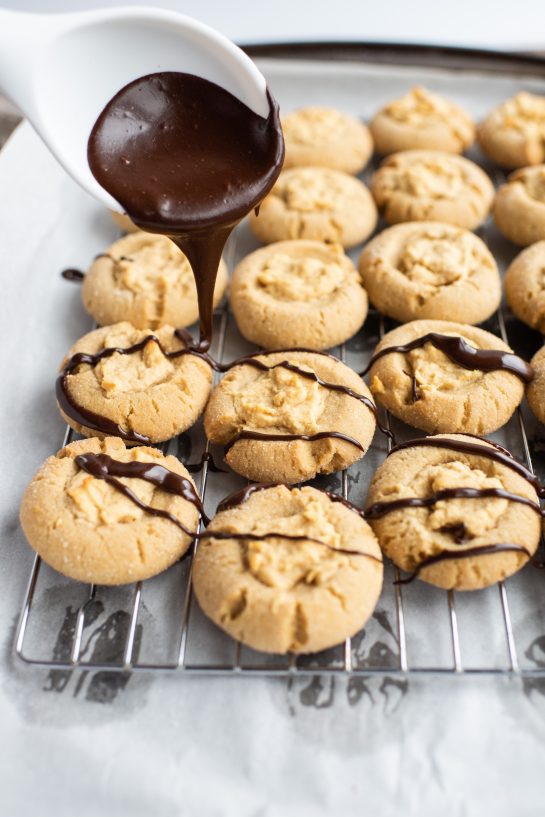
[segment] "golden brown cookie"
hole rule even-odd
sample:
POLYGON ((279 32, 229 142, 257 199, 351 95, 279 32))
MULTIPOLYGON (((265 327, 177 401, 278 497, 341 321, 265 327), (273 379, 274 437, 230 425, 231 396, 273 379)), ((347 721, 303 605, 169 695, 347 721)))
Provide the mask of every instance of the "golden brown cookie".
POLYGON ((140 228, 137 227, 127 214, 118 212, 113 210, 109 210, 110 215, 116 226, 124 232, 129 233, 138 232, 140 228))
POLYGON ((313 167, 303 167, 283 171, 269 195, 262 202, 258 217, 253 212, 249 217, 249 223, 257 238, 265 243, 294 239, 305 239, 337 243, 349 248, 365 240, 375 228, 377 220, 376 206, 367 188, 361 181, 347 174, 327 168, 313 167))
MULTIPOLYGON (((445 321, 420 320, 405 324, 386 334, 376 348, 369 374, 370 387, 374 397, 396 417, 414 427, 433 433, 465 432, 487 434, 503 426, 509 419, 524 396, 524 380, 503 364, 503 368, 489 372, 476 367, 487 365, 478 361, 478 355, 467 354, 464 344, 469 344, 474 350, 497 350, 500 358, 511 351, 501 339, 477 327, 445 321), (399 346, 411 344, 416 347, 405 352, 394 350, 399 346), (447 342, 450 337, 461 339, 454 343, 447 342), (431 333, 440 337, 433 340, 428 337, 431 333), (386 348, 393 351, 379 356, 386 348), (470 369, 459 362, 465 359, 470 369)), ((508 360, 526 376, 532 376, 527 363, 511 354, 508 360)))
POLYGON ((85 436, 122 436, 129 442, 159 442, 170 439, 193 425, 203 410, 211 389, 212 375, 210 366, 199 357, 189 354, 178 354, 187 347, 171 327, 163 326, 152 334, 147 330, 136 329, 128 321, 94 330, 82 337, 70 350, 61 367, 62 373, 57 382, 57 397, 62 416, 71 427, 85 436))
POLYGON ((486 440, 462 435, 441 436, 410 442, 394 450, 373 476, 366 503, 366 514, 384 552, 400 568, 425 581, 445 589, 472 590, 486 587, 513 574, 525 564, 538 548, 541 524, 537 494, 532 484, 517 470, 492 457, 499 455, 509 462, 509 453, 502 453, 486 440), (466 489, 466 497, 452 496, 460 489, 466 489), (406 507, 408 498, 415 498, 415 507, 406 507), (471 447, 471 451, 455 450, 459 445, 471 447), (467 489, 474 494, 472 498, 467 498, 467 489))
POLYGON ((531 327, 545 334, 545 241, 540 241, 530 246, 518 254, 506 271, 504 279, 506 296, 509 306, 517 317, 531 327))
POLYGON ((47 459, 32 479, 23 497, 20 513, 22 527, 30 544, 49 565, 63 574, 79 581, 104 585, 125 584, 155 576, 177 561, 188 549, 199 522, 199 504, 192 478, 176 457, 163 455, 158 449, 146 447, 127 448, 118 438, 94 439, 75 441, 47 459), (91 474, 93 467, 117 481, 117 485, 91 474), (148 463, 155 467, 152 481, 146 476, 148 463), (170 485, 168 490, 157 483, 165 477, 170 485), (193 495, 194 502, 184 497, 181 492, 193 495), (76 457, 83 457, 84 463, 78 464, 76 457))
POLYGON ((515 168, 538 164, 545 162, 545 97, 524 92, 520 92, 514 97, 507 100, 489 113, 483 122, 478 125, 477 136, 481 149, 494 161, 505 168, 515 168))
POLYGON ((545 345, 532 358, 531 363, 534 373, 534 378, 527 388, 526 394, 530 407, 535 415, 541 423, 545 423, 545 345))
POLYGON ((514 243, 520 246, 526 246, 535 242, 545 239, 545 164, 534 167, 527 167, 516 171, 509 176, 508 182, 500 186, 496 194, 493 210, 494 219, 501 232, 514 243))
POLYGON ((389 103, 378 112, 370 124, 371 131, 377 152, 383 155, 411 149, 430 150, 437 150, 460 154, 473 143, 475 136, 475 125, 472 119, 464 109, 439 95, 417 85, 404 96, 389 103))
MULTIPOLYGON (((139 231, 128 235, 117 241, 93 261, 83 282, 82 295, 84 307, 100 325, 107 325, 127 320, 138 328, 156 328, 163 325, 180 327, 192 325, 198 318, 198 307, 196 289, 193 274, 188 260, 172 241, 164 236, 139 231)), ((214 296, 214 306, 220 302, 227 284, 227 269, 223 260, 219 267, 214 296)))
POLYGON ((411 150, 394 154, 387 158, 373 177, 371 187, 376 203, 390 224, 411 221, 438 221, 453 224, 468 229, 475 229, 488 216, 494 193, 494 188, 489 178, 479 166, 463 157, 439 151, 423 150, 411 150))
POLYGON ((326 167, 352 174, 358 174, 365 167, 373 151, 373 144, 369 130, 362 122, 349 115, 334 108, 314 106, 309 106, 292 112, 282 118, 282 127, 285 143, 285 152, 284 169, 306 166, 326 167))
POLYGON ((348 467, 362 457, 369 446, 375 430, 374 406, 369 391, 359 376, 336 358, 326 354, 287 351, 255 356, 254 366, 247 360, 231 369, 212 393, 205 412, 205 432, 210 441, 226 446, 225 461, 238 473, 253 481, 295 483, 310 479, 321 473, 331 473, 348 467), (267 439, 279 435, 281 439, 267 439), (300 440, 300 435, 311 438, 300 440))
POLYGON ((194 560, 193 579, 195 594, 202 609, 221 629, 254 649, 277 653, 309 653, 332 647, 359 631, 373 612, 381 590, 383 570, 379 547, 371 529, 358 512, 332 499, 326 494, 311 487, 293 488, 276 486, 258 490, 242 503, 217 514, 206 532, 227 535, 226 539, 208 538, 201 540, 194 560), (244 533, 256 537, 246 539, 244 533))
POLYGON ((386 229, 366 245, 360 257, 359 268, 363 282, 372 303, 381 313, 402 322, 425 318, 461 321, 475 325, 489 318, 498 307, 501 299, 501 284, 496 262, 483 241, 471 232, 452 225, 435 222, 409 222, 386 229))
POLYGON ((330 348, 347 340, 361 328, 367 315, 368 301, 358 272, 340 245, 313 241, 295 240, 274 243, 252 253, 242 260, 234 272, 230 288, 230 303, 240 331, 248 340, 265 349, 300 346, 319 350, 330 348))

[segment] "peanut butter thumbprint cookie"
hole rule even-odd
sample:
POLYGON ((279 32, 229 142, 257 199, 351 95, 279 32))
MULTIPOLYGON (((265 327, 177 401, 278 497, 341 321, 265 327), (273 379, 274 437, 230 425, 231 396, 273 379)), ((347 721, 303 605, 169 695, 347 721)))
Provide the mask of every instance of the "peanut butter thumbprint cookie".
POLYGON ((368 494, 365 514, 377 536, 384 553, 402 570, 410 573, 405 582, 417 578, 445 589, 474 590, 486 587, 511 575, 525 565, 536 551, 540 539, 541 519, 536 478, 505 449, 486 440, 469 435, 443 435, 412 440, 395 447, 374 475, 368 494))
POLYGON ((255 649, 275 653, 306 653, 319 651, 340 643, 360 630, 372 614, 381 592, 383 572, 380 549, 373 531, 356 508, 336 497, 310 487, 290 488, 283 486, 251 486, 220 505, 197 550, 193 572, 195 594, 202 609, 220 628, 236 639, 255 649))
POLYGON ((127 448, 119 438, 92 438, 71 443, 46 460, 30 482, 23 497, 20 513, 23 530, 31 546, 52 567, 68 577, 85 582, 106 585, 126 584, 151 577, 167 569, 186 553, 197 531, 203 510, 192 479, 177 457, 163 455, 159 450, 149 447, 127 448))

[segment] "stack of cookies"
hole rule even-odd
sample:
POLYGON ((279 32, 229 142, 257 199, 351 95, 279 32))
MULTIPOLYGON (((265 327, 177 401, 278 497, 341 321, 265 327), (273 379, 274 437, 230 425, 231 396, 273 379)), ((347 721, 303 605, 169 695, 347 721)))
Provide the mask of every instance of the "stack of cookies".
MULTIPOLYGON (((82 438, 48 459, 30 483, 22 503, 21 520, 29 542, 48 563, 69 577, 99 584, 122 584, 150 577, 169 567, 198 542, 193 568, 194 591, 201 608, 218 627, 252 648, 275 653, 319 651, 339 643, 364 627, 381 594, 384 554, 409 575, 403 581, 417 578, 447 589, 476 590, 512 575, 532 558, 540 540, 542 489, 536 477, 505 449, 482 437, 504 427, 525 397, 539 420, 545 422, 545 346, 528 364, 495 335, 479 326, 497 312, 503 293, 494 255, 475 232, 491 214, 506 239, 526 248, 512 263, 505 276, 506 298, 517 318, 545 333, 545 99, 522 92, 490 113, 478 127, 460 106, 421 87, 387 103, 368 124, 334 108, 311 106, 285 115, 286 164, 276 184, 248 225, 263 246, 242 259, 230 277, 229 304, 240 332, 256 352, 225 365, 198 351, 186 329, 199 315, 190 262, 167 238, 140 232, 125 218, 120 224, 128 233, 93 261, 82 283, 83 304, 100 327, 78 339, 62 363, 55 385, 60 414, 82 438), (202 415, 207 441, 224 447, 224 464, 252 484, 221 502, 212 521, 206 518, 192 478, 180 461, 155 447, 190 428, 202 415), (390 453, 373 477, 364 508, 304 482, 348 468, 366 455, 377 429, 388 437, 390 453), (357 373, 329 351, 363 331, 370 305, 391 323, 364 371, 357 373), (515 171, 496 193, 487 173, 463 154, 475 141, 492 162, 515 171), (382 410, 425 434, 397 445, 380 419, 382 410), (375 152, 384 158, 367 187, 359 177, 375 152), (212 389, 214 370, 223 376, 212 389)), ((214 296, 219 304, 227 288, 227 268, 221 262, 214 296)))

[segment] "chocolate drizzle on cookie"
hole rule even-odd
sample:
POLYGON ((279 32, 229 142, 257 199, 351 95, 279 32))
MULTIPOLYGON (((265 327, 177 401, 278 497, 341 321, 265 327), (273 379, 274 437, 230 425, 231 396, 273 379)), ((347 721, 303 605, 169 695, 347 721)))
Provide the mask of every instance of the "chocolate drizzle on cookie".
POLYGON ((199 462, 193 463, 184 463, 186 470, 191 473, 197 473, 201 471, 206 463, 209 471, 216 473, 227 473, 223 468, 218 467, 212 455, 209 451, 204 451, 199 462))
MULTIPOLYGON (((80 405, 70 393, 67 377, 73 374, 80 365, 96 366, 101 360, 111 357, 115 354, 128 355, 142 351, 148 343, 154 342, 166 358, 173 359, 189 354, 193 354, 207 361, 207 355, 191 348, 185 348, 168 352, 155 335, 151 334, 129 347, 108 347, 94 354, 80 353, 75 354, 68 360, 56 381, 56 397, 60 407, 64 414, 80 425, 102 433, 118 436, 127 441, 143 443, 150 443, 150 438, 133 430, 127 430, 107 417, 92 411, 80 405)), ((185 340, 184 336, 178 329, 176 335, 180 339, 185 340)))
POLYGON ((332 552, 344 555, 365 557, 383 565, 382 559, 372 554, 354 549, 336 547, 323 541, 304 534, 296 535, 272 531, 260 534, 252 533, 239 533, 208 530, 196 535, 199 540, 206 539, 247 541, 263 541, 273 538, 279 538, 284 541, 296 543, 299 542, 308 542, 319 545, 332 552))
MULTIPOLYGON (((201 538, 236 539, 242 540, 249 539, 253 541, 268 538, 278 537, 284 539, 295 541, 308 541, 319 544, 335 552, 350 555, 363 556, 382 564, 382 559, 371 554, 353 549, 337 548, 322 541, 303 535, 289 535, 285 533, 268 532, 267 534, 248 534, 218 533, 214 531, 207 531, 199 537, 201 538)), ((262 483, 249 485, 242 489, 229 495, 219 503, 216 510, 217 514, 233 509, 243 504, 256 493, 277 487, 283 486, 288 490, 293 490, 281 483, 262 483)), ((325 495, 333 502, 337 502, 363 518, 364 514, 362 510, 341 496, 327 490, 314 488, 317 491, 325 495)))
POLYGON ((341 432, 329 431, 324 431, 311 434, 293 434, 273 433, 248 430, 242 430, 236 434, 225 446, 225 455, 239 440, 250 440, 264 442, 286 442, 299 441, 314 442, 329 438, 340 439, 350 443, 360 449, 364 454, 366 450, 359 441, 352 437, 341 432))
MULTIPOLYGON (((478 349, 466 341, 463 337, 447 335, 431 332, 405 344, 390 346, 383 349, 373 355, 366 368, 361 372, 361 376, 365 375, 378 360, 386 355, 397 353, 406 354, 429 343, 444 354, 453 362, 469 370, 478 370, 486 373, 499 370, 510 372, 516 375, 525 383, 529 383, 533 377, 533 370, 527 362, 513 353, 499 350, 478 349)), ((413 381, 413 402, 415 391, 415 385, 413 381)))
POLYGON ((416 438, 399 444, 392 448, 388 455, 389 456, 398 451, 415 447, 432 447, 449 449, 461 453, 477 455, 496 461, 516 472, 530 483, 540 497, 545 496, 545 490, 541 485, 538 477, 534 474, 522 463, 514 458, 512 454, 500 445, 473 435, 459 434, 458 436, 468 436, 474 439, 479 439, 484 443, 489 443, 489 445, 480 445, 475 442, 466 441, 458 438, 454 439, 445 437, 428 437, 416 438))
POLYGON ((201 517, 207 521, 200 498, 190 480, 166 468, 158 463, 150 462, 132 461, 126 462, 118 461, 105 454, 86 453, 77 456, 74 461, 78 467, 95 478, 104 480, 129 499, 140 508, 147 513, 170 520, 189 536, 194 537, 197 533, 188 529, 181 523, 175 515, 165 510, 148 505, 141 500, 131 489, 119 480, 120 477, 130 479, 134 478, 144 480, 167 492, 181 497, 195 506, 201 517))
MULTIPOLYGON (((312 371, 305 370, 287 360, 269 366, 256 357, 278 353, 272 351, 245 356, 226 364, 221 364, 214 360, 208 352, 194 346, 192 336, 184 329, 175 329, 175 336, 185 344, 185 348, 169 351, 165 349, 156 335, 151 334, 129 347, 108 347, 95 354, 77 353, 68 360, 63 370, 57 379, 56 388, 57 399, 64 413, 79 424, 97 431, 121 437, 126 440, 147 443, 150 439, 133 431, 127 431, 112 421, 79 405, 70 394, 67 379, 79 366, 85 364, 93 367, 100 361, 115 354, 128 355, 142 351, 148 343, 154 342, 165 357, 172 360, 187 355, 195 356, 207 363, 211 368, 220 373, 225 373, 238 366, 248 365, 263 371, 270 371, 277 368, 284 368, 317 383, 324 388, 344 394, 363 403, 373 414, 378 427, 388 438, 393 439, 393 433, 379 422, 377 406, 371 399, 343 385, 325 381, 312 371)), ((338 437, 357 445, 365 454, 365 450, 358 441, 339 432, 322 432, 323 436, 338 437)), ((308 435, 283 435, 282 440, 306 439, 308 435)), ((287 353, 294 352, 315 353, 309 349, 298 348, 282 351, 287 353)), ((237 435, 228 445, 227 451, 239 439, 249 437, 237 435)), ((333 360, 339 360, 328 353, 316 353, 326 356, 333 360)), ((251 432, 240 432, 244 435, 251 432)), ((264 435, 260 439, 267 439, 264 435)))
POLYGON ((418 578, 422 570, 429 567, 444 561, 457 560, 492 554, 507 552, 517 552, 524 553, 529 559, 532 555, 528 549, 521 545, 502 543, 500 544, 491 544, 462 549, 458 551, 443 551, 427 558, 418 564, 414 571, 410 573, 408 577, 403 579, 399 579, 395 584, 408 584, 418 578))
MULTIPOLYGON (((406 508, 429 508, 439 502, 452 499, 498 498, 524 505, 543 517, 545 513, 537 503, 528 498, 500 488, 488 488, 455 487, 437 491, 427 497, 402 497, 372 504, 364 512, 364 519, 378 519, 389 513, 406 508)), ((536 476, 501 445, 472 434, 463 435, 490 445, 485 445, 465 440, 435 437, 418 438, 401 443, 391 450, 388 456, 398 451, 414 447, 425 446, 447 449, 462 453, 489 458, 513 470, 529 482, 539 496, 544 496, 545 492, 536 476)), ((445 561, 468 558, 502 552, 523 552, 530 558, 532 554, 525 546, 509 543, 489 544, 472 547, 462 547, 458 550, 444 550, 423 560, 406 579, 400 580, 401 584, 412 582, 425 568, 445 561)), ((461 522, 442 527, 439 532, 452 535, 455 543, 462 546, 470 539, 466 525, 461 522)))
POLYGON ((139 78, 122 88, 106 106, 92 129, 88 144, 89 165, 95 178, 120 204, 137 226, 146 231, 161 233, 172 239, 188 258, 196 281, 200 319, 200 349, 207 350, 211 342, 213 293, 217 271, 225 243, 234 226, 269 193, 280 172, 284 155, 284 147, 277 103, 268 91, 269 113, 267 119, 258 115, 227 91, 210 81, 187 73, 161 72, 139 78))
POLYGON ((456 499, 498 498, 526 505, 540 515, 544 514, 539 505, 526 497, 498 488, 486 488, 457 487, 440 490, 426 497, 401 497, 396 499, 374 503, 365 510, 363 515, 367 519, 378 519, 392 512, 407 508, 429 508, 442 501, 456 499))
MULTIPOLYGON (((271 488, 283 486, 288 490, 292 490, 283 483, 261 483, 248 485, 244 488, 225 497, 217 506, 216 514, 236 507, 246 502, 254 494, 271 488)), ((330 500, 341 504, 361 517, 365 519, 365 513, 359 508, 348 500, 336 493, 324 489, 312 488, 327 496, 330 500)))

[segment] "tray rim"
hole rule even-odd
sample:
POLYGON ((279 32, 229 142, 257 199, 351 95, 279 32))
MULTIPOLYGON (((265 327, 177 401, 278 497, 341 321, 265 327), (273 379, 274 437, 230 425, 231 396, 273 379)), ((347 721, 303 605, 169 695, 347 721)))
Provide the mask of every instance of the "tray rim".
POLYGON ((532 73, 541 78, 545 75, 545 52, 503 51, 499 49, 476 48, 461 46, 451 46, 428 43, 415 43, 387 41, 344 40, 272 42, 240 44, 241 49, 252 58, 292 59, 316 61, 320 60, 342 62, 371 62, 401 66, 406 65, 421 65, 439 68, 493 72, 502 67, 518 75, 532 73))

